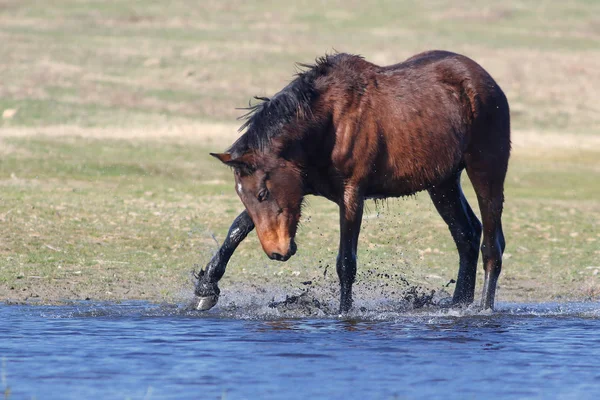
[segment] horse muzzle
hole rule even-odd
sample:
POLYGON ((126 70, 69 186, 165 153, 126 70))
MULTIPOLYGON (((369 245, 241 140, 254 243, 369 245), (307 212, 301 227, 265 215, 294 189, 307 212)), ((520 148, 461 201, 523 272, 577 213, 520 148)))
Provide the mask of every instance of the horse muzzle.
POLYGON ((294 240, 295 239, 290 239, 290 243, 288 247, 288 251, 284 254, 278 253, 280 252, 275 252, 267 253, 267 254, 270 259, 284 262, 288 260, 291 256, 295 255, 297 250, 297 246, 294 240))

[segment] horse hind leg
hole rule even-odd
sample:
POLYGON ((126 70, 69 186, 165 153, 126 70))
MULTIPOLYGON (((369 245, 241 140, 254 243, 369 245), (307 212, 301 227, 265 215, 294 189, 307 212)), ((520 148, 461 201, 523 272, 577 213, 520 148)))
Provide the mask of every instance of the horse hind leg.
POLYGON ((438 212, 446 223, 455 242, 459 255, 459 268, 456 285, 452 301, 453 304, 469 304, 473 302, 475 289, 477 264, 482 230, 481 224, 469 205, 463 193, 460 183, 460 171, 457 174, 442 184, 428 190, 431 198, 438 212))
POLYGON ((485 276, 481 303, 482 309, 494 308, 495 295, 497 283, 502 267, 502 257, 505 247, 505 240, 501 222, 504 198, 503 189, 507 163, 497 163, 493 165, 489 163, 467 163, 467 172, 477 195, 480 210, 483 224, 483 240, 481 248, 485 276))

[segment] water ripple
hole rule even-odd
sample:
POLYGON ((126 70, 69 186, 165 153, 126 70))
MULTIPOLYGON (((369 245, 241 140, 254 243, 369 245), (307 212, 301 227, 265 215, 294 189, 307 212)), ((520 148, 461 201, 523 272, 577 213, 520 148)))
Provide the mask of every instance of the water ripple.
POLYGON ((1 391, 9 387, 13 398, 73 399, 88 398, 142 399, 221 398, 301 399, 310 398, 421 398, 460 397, 529 398, 561 398, 596 399, 600 391, 600 375, 598 367, 600 356, 600 305, 596 303, 513 304, 501 303, 495 312, 481 312, 475 308, 453 309, 435 307, 413 310, 389 308, 364 308, 342 318, 334 313, 303 316, 301 312, 281 312, 255 300, 245 303, 236 298, 236 307, 227 302, 207 313, 191 311, 183 304, 151 304, 140 302, 124 302, 119 304, 82 302, 64 306, 0 306, 0 356, 3 361, 1 391))

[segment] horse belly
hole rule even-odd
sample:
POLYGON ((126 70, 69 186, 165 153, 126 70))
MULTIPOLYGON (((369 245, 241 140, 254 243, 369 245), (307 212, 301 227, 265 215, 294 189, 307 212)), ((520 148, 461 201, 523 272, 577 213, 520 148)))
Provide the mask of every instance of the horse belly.
POLYGON ((400 197, 412 195, 416 193, 430 188, 443 181, 443 178, 432 180, 419 179, 414 177, 393 178, 384 176, 373 179, 367 188, 365 197, 372 199, 379 199, 391 197, 400 197))
POLYGON ((430 188, 445 181, 455 174, 461 167, 462 154, 458 151, 452 152, 432 152, 428 156, 417 159, 409 157, 386 159, 374 164, 373 168, 369 177, 366 193, 366 197, 371 198, 401 197, 411 195, 430 188))

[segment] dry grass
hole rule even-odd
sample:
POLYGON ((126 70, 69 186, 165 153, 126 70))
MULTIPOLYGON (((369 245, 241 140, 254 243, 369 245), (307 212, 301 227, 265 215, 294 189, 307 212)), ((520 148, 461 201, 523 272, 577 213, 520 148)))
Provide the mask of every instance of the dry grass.
POLYGON ((153 128, 148 127, 116 128, 107 128, 103 127, 87 128, 66 125, 45 127, 12 127, 2 129, 2 137, 23 138, 40 136, 55 137, 75 137, 97 139, 112 139, 165 141, 175 143, 203 143, 223 146, 231 143, 239 136, 238 125, 213 122, 206 122, 202 123, 169 125, 153 128))
POLYGON ((172 1, 168 8, 161 1, 132 1, 104 2, 63 0, 49 3, 27 1, 6 3, 0 11, 0 72, 4 78, 0 90, 0 107, 19 110, 16 115, 1 122, 4 126, 24 125, 35 126, 64 125, 129 127, 196 124, 199 120, 230 122, 240 114, 234 107, 244 106, 252 95, 269 95, 280 89, 293 75, 295 61, 309 62, 317 56, 334 49, 361 54, 376 63, 385 64, 397 62, 417 52, 433 48, 444 48, 467 54, 487 68, 507 92, 512 107, 514 127, 523 130, 597 134, 600 123, 600 105, 596 88, 600 86, 600 75, 595 72, 600 62, 600 31, 596 17, 600 12, 598 4, 582 1, 563 3, 545 1, 527 4, 514 0, 498 6, 495 2, 479 2, 476 8, 470 2, 436 1, 432 3, 379 1, 374 3, 329 1, 316 4, 308 2, 285 6, 274 2, 241 3, 234 1, 172 1))

